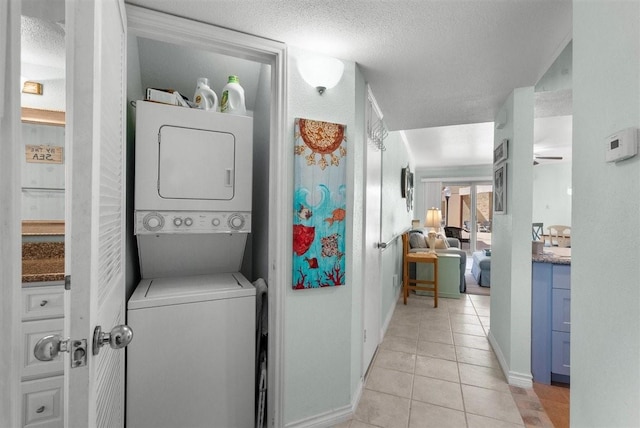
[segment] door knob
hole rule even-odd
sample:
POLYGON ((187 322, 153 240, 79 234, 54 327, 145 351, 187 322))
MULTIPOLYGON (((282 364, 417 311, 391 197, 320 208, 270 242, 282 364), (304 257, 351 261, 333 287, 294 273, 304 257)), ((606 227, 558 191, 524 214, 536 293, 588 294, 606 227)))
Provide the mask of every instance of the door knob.
POLYGON ((54 334, 45 336, 38 341, 34 348, 34 356, 40 361, 51 361, 55 359, 60 352, 71 352, 71 357, 70 362, 72 368, 81 367, 86 365, 86 339, 78 340, 64 339, 58 334, 54 334))
POLYGON ((97 355, 100 349, 104 344, 108 343, 112 349, 118 349, 123 348, 129 344, 133 337, 133 331, 128 325, 117 325, 109 333, 103 332, 101 326, 96 326, 94 331, 93 346, 93 355, 97 355))
POLYGON ((40 361, 51 361, 57 357, 60 352, 67 352, 68 340, 62 340, 62 336, 55 334, 43 337, 37 342, 34 348, 34 356, 40 361))

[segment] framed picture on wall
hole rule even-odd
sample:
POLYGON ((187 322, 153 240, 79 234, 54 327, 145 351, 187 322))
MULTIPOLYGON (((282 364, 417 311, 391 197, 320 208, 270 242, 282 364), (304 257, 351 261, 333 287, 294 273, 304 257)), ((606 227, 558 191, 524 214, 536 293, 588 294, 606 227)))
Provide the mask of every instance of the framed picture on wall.
POLYGON ((499 145, 494 149, 494 166, 496 166, 502 162, 508 159, 508 139, 503 139, 499 145))
POLYGON ((495 214, 505 214, 507 209, 507 164, 502 164, 494 170, 493 196, 494 198, 493 202, 495 214))

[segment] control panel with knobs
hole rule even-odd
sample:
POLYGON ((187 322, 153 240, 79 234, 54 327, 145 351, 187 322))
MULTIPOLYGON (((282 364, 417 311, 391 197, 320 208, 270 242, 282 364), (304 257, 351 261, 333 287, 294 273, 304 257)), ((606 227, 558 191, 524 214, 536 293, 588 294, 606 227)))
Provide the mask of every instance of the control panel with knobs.
POLYGON ((136 234, 157 234, 188 233, 247 233, 251 232, 251 216, 250 212, 222 212, 218 211, 212 212, 158 211, 136 211, 136 234))

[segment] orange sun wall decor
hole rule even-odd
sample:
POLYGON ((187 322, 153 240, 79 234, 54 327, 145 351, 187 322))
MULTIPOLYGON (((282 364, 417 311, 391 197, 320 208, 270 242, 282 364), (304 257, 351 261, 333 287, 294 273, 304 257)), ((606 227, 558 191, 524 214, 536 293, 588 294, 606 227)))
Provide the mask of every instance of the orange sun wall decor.
POLYGON ((294 150, 293 251, 293 289, 303 289, 345 285, 345 221, 347 217, 346 208, 346 166, 344 160, 347 154, 346 143, 346 127, 341 124, 299 118, 295 120, 294 150))

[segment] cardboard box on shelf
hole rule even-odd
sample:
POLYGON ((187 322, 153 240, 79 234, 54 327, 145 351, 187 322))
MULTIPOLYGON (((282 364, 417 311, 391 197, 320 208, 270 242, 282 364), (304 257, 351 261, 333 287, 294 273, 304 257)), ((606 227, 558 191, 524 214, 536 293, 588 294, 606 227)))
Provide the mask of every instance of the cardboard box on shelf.
POLYGON ((147 88, 146 93, 146 100, 161 103, 186 107, 190 107, 186 100, 180 95, 180 93, 172 89, 167 89, 147 88))

